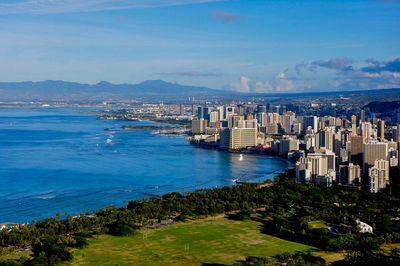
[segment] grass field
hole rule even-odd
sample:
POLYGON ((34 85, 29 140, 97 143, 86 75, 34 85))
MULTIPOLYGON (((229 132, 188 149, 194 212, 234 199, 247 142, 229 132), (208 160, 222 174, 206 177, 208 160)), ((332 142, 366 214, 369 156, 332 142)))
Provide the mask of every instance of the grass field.
POLYGON ((89 246, 83 249, 75 251, 73 265, 191 265, 199 265, 203 263, 218 263, 231 264, 238 260, 243 259, 247 256, 256 256, 261 257, 272 256, 280 253, 310 250, 313 247, 280 239, 260 232, 261 223, 254 221, 236 221, 227 219, 221 216, 181 223, 155 230, 140 230, 136 235, 127 237, 115 237, 107 235, 101 235, 89 241, 89 246))
POLYGON ((312 226, 310 227, 314 229, 319 228, 329 228, 329 227, 324 221, 318 220, 319 221, 315 221, 309 222, 309 225, 312 226))

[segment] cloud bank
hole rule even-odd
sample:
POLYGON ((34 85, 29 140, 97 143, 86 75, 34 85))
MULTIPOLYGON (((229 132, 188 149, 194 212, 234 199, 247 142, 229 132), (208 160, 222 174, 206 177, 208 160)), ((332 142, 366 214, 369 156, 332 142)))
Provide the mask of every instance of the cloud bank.
POLYGON ((298 92, 315 91, 337 91, 358 90, 379 89, 400 88, 400 58, 396 58, 388 60, 381 60, 369 59, 364 61, 360 64, 356 65, 352 59, 345 57, 339 57, 326 60, 317 60, 299 63, 292 68, 287 69, 277 74, 272 78, 262 81, 250 82, 249 78, 242 76, 238 82, 231 83, 230 89, 243 92, 266 93, 298 92))
POLYGON ((244 76, 241 76, 239 80, 230 84, 230 89, 233 90, 240 92, 249 92, 251 91, 250 84, 250 79, 244 76))
POLYGON ((380 73, 385 71, 389 72, 400 73, 400 58, 396 58, 396 59, 385 61, 380 61, 372 59, 365 60, 369 65, 366 67, 361 68, 361 71, 369 73, 380 73))
POLYGON ((0 3, 0 14, 49 14, 56 13, 79 12, 92 12, 106 10, 113 10, 135 8, 146 8, 181 5, 200 3, 217 2, 222 0, 24 0, 13 3, 0 3))

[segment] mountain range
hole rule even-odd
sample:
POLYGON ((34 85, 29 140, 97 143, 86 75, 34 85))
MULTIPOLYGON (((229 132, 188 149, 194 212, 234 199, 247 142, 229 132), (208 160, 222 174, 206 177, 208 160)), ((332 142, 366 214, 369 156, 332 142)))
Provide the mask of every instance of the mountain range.
POLYGON ((46 81, 34 82, 30 81, 22 82, 0 82, 0 101, 50 101, 109 101, 113 101, 141 99, 162 100, 160 99, 181 100, 190 97, 196 97, 196 99, 209 99, 213 97, 236 98, 240 98, 244 96, 281 97, 287 98, 298 97, 333 96, 360 97, 368 95, 376 100, 384 97, 395 96, 392 98, 400 98, 400 88, 389 89, 349 91, 304 92, 268 93, 244 93, 228 90, 218 90, 205 87, 183 85, 176 83, 172 83, 161 80, 149 80, 136 84, 114 84, 104 81, 94 84, 86 84, 73 82, 48 80, 46 81))
POLYGON ((236 93, 230 91, 216 90, 205 87, 201 87, 182 85, 175 83, 171 83, 160 80, 150 80, 135 84, 114 84, 104 81, 92 85, 73 82, 59 81, 47 80, 49 81, 33 82, 29 81, 25 82, 0 82, 0 101, 5 100, 114 100, 159 97, 179 98, 197 96, 218 96, 236 93))

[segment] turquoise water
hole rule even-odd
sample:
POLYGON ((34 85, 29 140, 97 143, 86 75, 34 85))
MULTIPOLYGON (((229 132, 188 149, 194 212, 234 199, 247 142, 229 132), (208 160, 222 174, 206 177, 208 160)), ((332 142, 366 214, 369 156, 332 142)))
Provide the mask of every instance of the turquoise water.
POLYGON ((27 222, 52 216, 59 212, 66 212, 72 215, 88 210, 92 211, 110 204, 123 205, 125 200, 146 197, 146 193, 160 195, 169 192, 178 191, 182 192, 206 187, 210 188, 233 184, 232 180, 258 181, 270 178, 283 171, 288 166, 288 162, 278 158, 248 155, 244 155, 243 160, 239 160, 239 155, 197 148, 187 144, 185 137, 151 136, 148 131, 124 131, 115 129, 107 131, 103 129, 130 124, 148 124, 148 122, 102 121, 96 120, 97 114, 81 112, 89 109, 85 108, 40 108, 38 109, 0 109, 0 222, 27 222))

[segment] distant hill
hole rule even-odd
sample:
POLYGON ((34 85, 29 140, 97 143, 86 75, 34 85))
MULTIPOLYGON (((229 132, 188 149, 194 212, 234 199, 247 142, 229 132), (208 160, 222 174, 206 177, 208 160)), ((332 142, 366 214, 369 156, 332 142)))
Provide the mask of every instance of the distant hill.
POLYGON ((364 108, 369 108, 370 111, 376 113, 384 113, 389 111, 393 111, 400 108, 400 101, 374 101, 364 106, 364 108))
POLYGON ((86 84, 74 82, 47 80, 48 81, 33 82, 29 81, 25 82, 0 82, 0 101, 37 100, 50 101, 48 100, 85 101, 114 101, 139 98, 156 100, 165 99, 181 99, 191 97, 207 99, 214 96, 229 98, 241 98, 245 96, 272 97, 290 98, 295 97, 335 97, 344 96, 353 98, 364 97, 370 98, 376 100, 391 98, 392 99, 400 99, 400 88, 375 90, 351 91, 334 91, 312 92, 280 93, 254 93, 248 92, 244 93, 228 90, 218 90, 205 87, 192 86, 166 82, 162 80, 149 80, 136 84, 114 84, 104 81, 94 84, 86 84))
POLYGON ((176 97, 205 96, 213 96, 230 94, 235 93, 221 90, 216 90, 205 87, 190 86, 167 82, 160 80, 150 80, 137 84, 114 84, 103 81, 93 85, 72 82, 47 80, 39 82, 0 82, 0 100, 57 100, 61 99, 66 100, 119 100, 128 98, 133 99, 140 97, 176 97))

